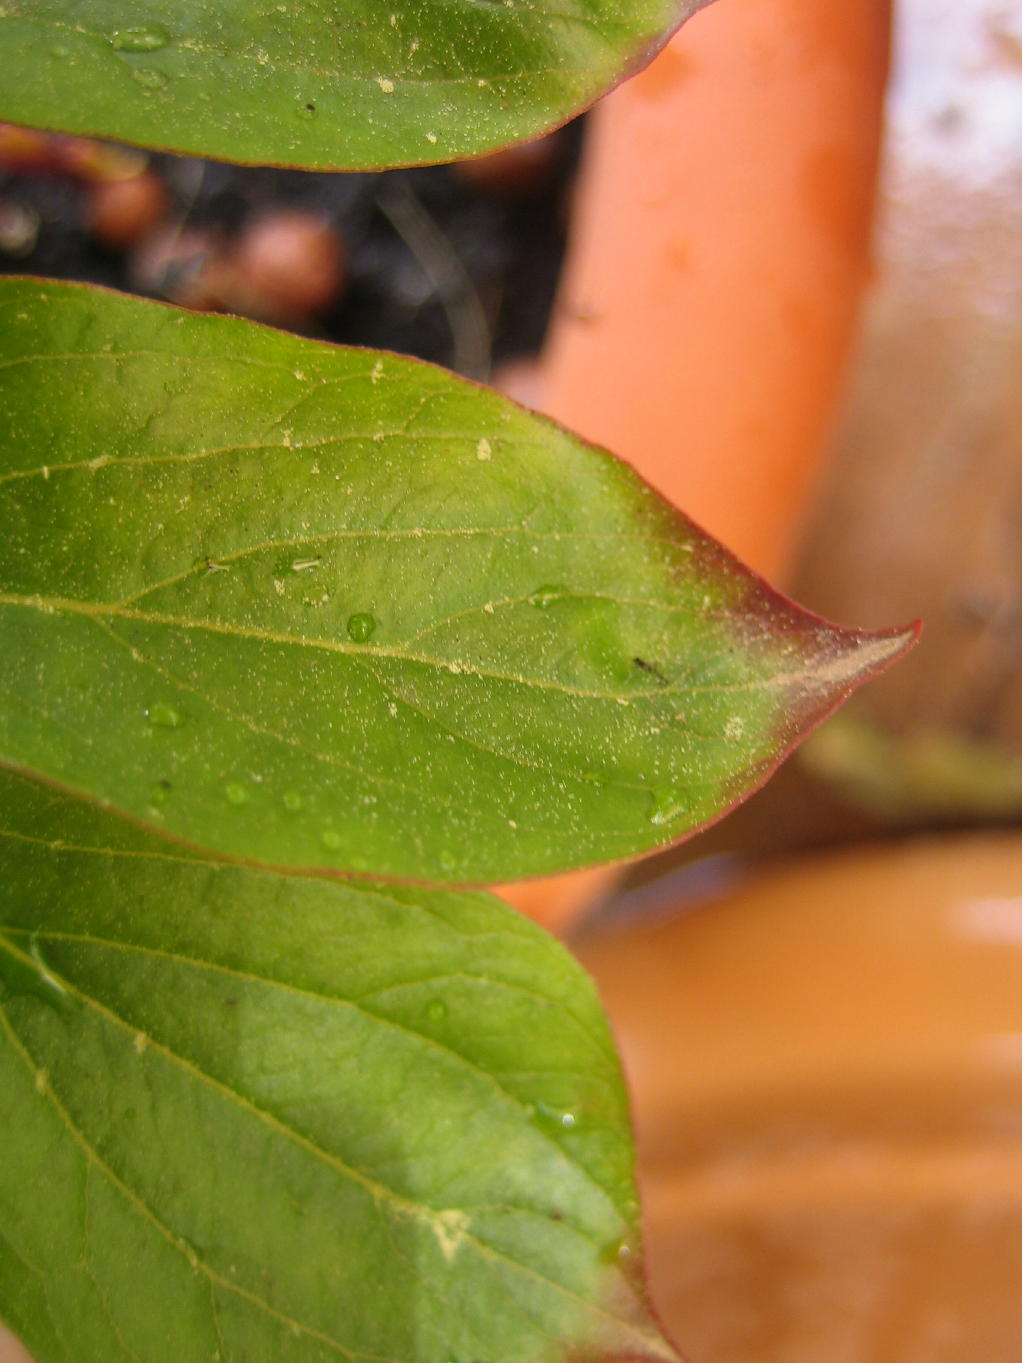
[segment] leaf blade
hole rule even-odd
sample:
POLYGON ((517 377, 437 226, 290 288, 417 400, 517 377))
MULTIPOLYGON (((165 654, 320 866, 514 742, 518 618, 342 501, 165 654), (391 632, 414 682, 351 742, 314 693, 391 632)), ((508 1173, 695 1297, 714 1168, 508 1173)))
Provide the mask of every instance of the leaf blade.
POLYGON ((61 1358, 59 1338, 81 1328, 77 1359, 210 1357, 295 1360, 366 1356, 412 1360, 561 1358, 577 1347, 673 1357, 614 1260, 621 1242, 635 1248, 636 1218, 625 1098, 612 1046, 592 986, 559 947, 488 896, 345 886, 215 863, 186 854, 102 811, 5 772, 0 777, 0 863, 11 892, 0 931, 0 1102, 11 1138, 0 1173, 0 1230, 12 1263, 0 1256, 0 1313, 20 1326, 39 1363, 61 1358), (37 1318, 31 1306, 41 1280, 47 1307, 37 1318))
POLYGON ((613 459, 491 393, 416 362, 302 341, 231 319, 195 316, 78 287, 3 283, 9 319, 0 356, 0 431, 8 461, 0 473, 0 635, 8 668, 0 711, 0 760, 96 797, 174 836, 239 858, 453 882, 504 880, 629 856, 689 834, 759 784, 803 733, 911 642, 911 632, 854 632, 823 623, 770 591, 613 459))
POLYGON ((471 155, 548 130, 596 99, 698 5, 692 1, 645 0, 625 6, 617 0, 454 5, 425 0, 405 10, 369 3, 339 8, 328 0, 306 0, 302 5, 253 7, 238 0, 183 0, 173 10, 115 0, 87 4, 37 0, 30 6, 5 6, 0 12, 0 117, 11 121, 238 161, 299 165, 314 169, 353 169, 436 162, 471 155))

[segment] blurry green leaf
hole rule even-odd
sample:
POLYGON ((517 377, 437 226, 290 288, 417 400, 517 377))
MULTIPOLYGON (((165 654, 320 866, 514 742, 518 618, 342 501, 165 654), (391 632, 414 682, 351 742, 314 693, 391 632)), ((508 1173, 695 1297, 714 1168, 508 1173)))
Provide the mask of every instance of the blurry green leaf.
POLYGON ((178 0, 173 6, 130 0, 14 0, 0 5, 0 119, 231 160, 347 169, 454 160, 541 133, 586 106, 655 50, 665 35, 706 0, 417 0, 413 5, 305 0, 255 5, 249 0, 178 0))
POLYGON ((78 287, 5 280, 0 297, 0 761, 87 794, 186 841, 247 859, 455 882, 508 879, 628 856, 687 835, 758 785, 805 730, 907 646, 911 634, 842 631, 796 609, 750 575, 616 460, 494 394, 421 363, 305 341, 232 319, 192 314, 78 287))
POLYGON ((961 732, 929 726, 912 717, 914 724, 903 732, 890 732, 862 707, 850 714, 847 710, 820 729, 802 751, 806 769, 823 782, 833 785, 843 798, 882 820, 903 824, 935 819, 996 822, 1022 815, 1022 754, 1005 746, 961 732))
POLYGON ((626 1104, 616 1059, 593 987, 564 950, 513 911, 485 895, 361 887, 213 863, 189 856, 120 819, 10 773, 0 774, 0 1127, 0 1313, 43 1363, 296 1363, 349 1358, 414 1363, 537 1363, 574 1357, 673 1358, 634 1286, 637 1227, 626 1104))

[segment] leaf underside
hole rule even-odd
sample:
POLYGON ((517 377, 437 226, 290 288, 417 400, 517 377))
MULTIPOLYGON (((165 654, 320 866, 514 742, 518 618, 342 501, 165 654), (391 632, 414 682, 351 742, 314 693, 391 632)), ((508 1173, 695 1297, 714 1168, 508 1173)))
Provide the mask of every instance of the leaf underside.
POLYGON ((412 1363, 476 1360, 527 1363, 581 1356, 673 1357, 633 1286, 637 1224, 625 1098, 613 1048, 591 983, 558 944, 489 895, 346 885, 221 864, 183 854, 113 815, 11 773, 0 774, 0 1129, 0 1312, 41 1363, 311 1362, 367 1358, 412 1363))
POLYGON ((626 857, 686 836, 758 785, 801 734, 908 644, 911 635, 841 630, 781 599, 666 504, 621 463, 494 394, 419 362, 309 342, 233 319, 191 314, 94 290, 7 279, 0 288, 0 761, 97 800, 183 841, 264 863, 455 883, 487 883, 626 857))
POLYGON ((352 169, 443 161, 476 154, 557 126, 608 89, 705 0, 417 0, 413 5, 315 0, 256 6, 249 0, 179 0, 172 6, 128 0, 13 0, 0 6, 0 119, 237 161, 352 169))

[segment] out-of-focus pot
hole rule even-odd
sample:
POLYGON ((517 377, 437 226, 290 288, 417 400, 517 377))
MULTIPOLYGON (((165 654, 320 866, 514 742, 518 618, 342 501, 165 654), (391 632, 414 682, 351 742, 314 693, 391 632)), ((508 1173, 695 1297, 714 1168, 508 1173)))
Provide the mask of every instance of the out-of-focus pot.
POLYGON ((653 1300, 692 1363, 1016 1363, 1022 1356, 1022 838, 1017 835, 858 850, 773 871, 717 903, 651 926, 618 928, 590 938, 579 952, 598 982, 616 1030, 634 1095, 653 1300))

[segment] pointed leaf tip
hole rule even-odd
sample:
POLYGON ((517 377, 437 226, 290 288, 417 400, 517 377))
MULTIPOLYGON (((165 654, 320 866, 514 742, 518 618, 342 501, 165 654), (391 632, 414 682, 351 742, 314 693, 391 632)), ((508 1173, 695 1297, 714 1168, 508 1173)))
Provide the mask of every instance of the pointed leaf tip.
POLYGON ((422 363, 310 342, 230 318, 196 315, 80 287, 0 280, 0 443, 0 641, 8 690, 0 715, 0 760, 117 808, 169 836, 228 856, 286 866, 460 883, 507 880, 632 856, 689 835, 757 786, 806 731, 910 643, 910 634, 842 630, 785 601, 663 501, 619 461, 493 394, 422 363))

